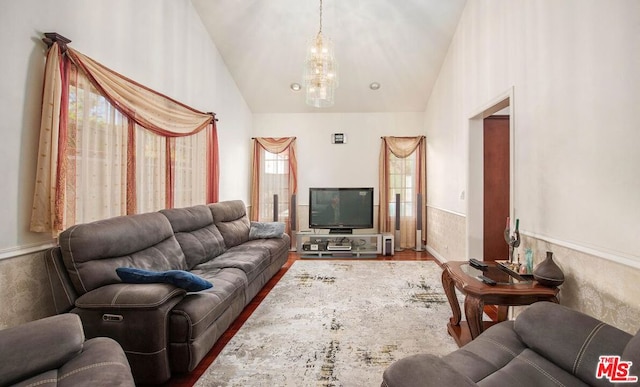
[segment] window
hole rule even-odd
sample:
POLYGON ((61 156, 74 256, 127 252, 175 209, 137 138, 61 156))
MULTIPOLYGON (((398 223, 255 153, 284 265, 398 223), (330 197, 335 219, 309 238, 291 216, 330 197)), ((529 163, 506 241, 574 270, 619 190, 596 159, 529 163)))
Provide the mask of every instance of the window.
POLYGON ((126 196, 123 192, 126 185, 126 167, 127 121, 89 82, 86 77, 78 74, 74 66, 70 70, 67 137, 65 159, 67 176, 65 190, 66 210, 64 214, 67 224, 93 221, 119 215, 126 213, 126 196))
POLYGON ((273 153, 263 149, 262 151, 263 159, 261 163, 260 180, 260 185, 259 189, 261 201, 260 202, 259 221, 274 221, 274 195, 278 195, 278 209, 277 220, 285 222, 288 221, 289 213, 289 163, 288 151, 277 153, 273 153))
POLYGON ((30 230, 37 232, 51 231, 54 236, 75 223, 88 222, 120 215, 154 211, 164 208, 217 202, 219 179, 215 114, 198 111, 132 81, 68 47, 61 51, 59 40, 54 40, 48 51, 44 86, 38 163, 30 230))
POLYGON ((418 206, 418 195, 423 195, 426 191, 426 176, 425 139, 422 135, 415 137, 383 137, 380 156, 380 170, 379 174, 380 182, 379 228, 381 232, 390 232, 396 230, 395 224, 396 210, 398 210, 400 217, 400 235, 394 243, 401 248, 422 247, 422 241, 416 241, 417 219, 421 218, 420 230, 426 230, 426 207, 422 205, 418 206), (399 209, 396 206, 396 195, 400 196, 399 209), (420 210, 420 217, 416 216, 420 210))
POLYGON ((273 138, 258 137, 254 139, 254 144, 252 178, 250 218, 253 221, 274 221, 274 195, 278 195, 278 206, 277 221, 285 223, 285 229, 287 233, 291 232, 290 212, 291 198, 295 196, 297 191, 297 166, 295 152, 295 137, 273 138))
POLYGON ((416 183, 417 182, 416 173, 416 156, 415 152, 406 158, 398 158, 392 154, 389 158, 390 169, 389 188, 389 212, 390 216, 395 216, 396 212, 396 194, 400 194, 400 214, 401 218, 413 217, 415 213, 416 183))

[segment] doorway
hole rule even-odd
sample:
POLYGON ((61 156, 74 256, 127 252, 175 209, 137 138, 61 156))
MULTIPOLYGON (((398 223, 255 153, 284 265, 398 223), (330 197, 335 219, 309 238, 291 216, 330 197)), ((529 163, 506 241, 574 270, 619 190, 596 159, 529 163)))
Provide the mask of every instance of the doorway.
POLYGON ((509 125, 510 115, 495 115, 484 118, 483 139, 483 156, 484 160, 483 167, 484 179, 483 202, 483 257, 485 261, 503 260, 508 259, 509 249, 504 239, 505 221, 509 217, 510 207, 509 194, 510 190, 509 125))
MULTIPOLYGON (((469 118, 468 137, 467 184, 466 192, 467 196, 466 251, 467 257, 487 260, 506 259, 508 255, 508 248, 503 235, 507 215, 514 219, 514 145, 515 141, 514 130, 514 110, 513 87, 477 111, 469 118), (496 188, 494 193, 485 193, 485 141, 492 142, 489 138, 485 139, 485 119, 497 114, 508 116, 502 120, 503 127, 508 123, 508 137, 506 141, 508 145, 508 172, 504 163, 503 168, 500 188, 496 188), (494 216, 495 209, 485 208, 485 194, 489 203, 497 199, 492 196, 498 193, 509 200, 501 199, 506 205, 506 214, 503 206, 494 216), (495 253, 490 250, 485 251, 485 243, 488 249, 492 249, 491 245, 495 246, 495 253), (490 221, 493 225, 485 225, 485 220, 490 221), (485 235, 490 238, 492 242, 485 241, 485 235), (506 172, 508 179, 503 177, 506 172), (502 113, 507 109, 507 114, 502 113)), ((503 155, 507 155, 503 143, 502 148, 503 155)), ((495 167, 488 167, 489 171, 495 167)))

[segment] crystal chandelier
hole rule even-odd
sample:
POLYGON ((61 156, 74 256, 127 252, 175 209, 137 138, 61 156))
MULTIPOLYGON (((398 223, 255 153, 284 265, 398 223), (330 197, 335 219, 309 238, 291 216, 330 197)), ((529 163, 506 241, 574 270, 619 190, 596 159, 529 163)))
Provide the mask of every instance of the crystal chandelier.
POLYGON ((337 63, 334 56, 334 51, 333 42, 322 35, 322 0, 320 0, 320 19, 319 30, 316 36, 309 41, 305 63, 303 80, 306 91, 306 103, 317 108, 329 107, 334 104, 334 98, 335 90, 338 86, 337 63))

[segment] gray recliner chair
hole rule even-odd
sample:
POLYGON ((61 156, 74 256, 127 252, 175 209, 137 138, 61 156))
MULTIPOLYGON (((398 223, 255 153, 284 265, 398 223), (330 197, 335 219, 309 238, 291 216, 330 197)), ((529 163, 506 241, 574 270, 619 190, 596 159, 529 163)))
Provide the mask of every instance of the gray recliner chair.
POLYGON ((82 324, 78 315, 69 313, 45 318, 0 331, 0 386, 135 386, 129 363, 120 345, 113 339, 102 337, 85 340, 82 324))
MULTIPOLYGON (((591 317, 558 304, 547 302, 539 302, 530 306, 513 321, 507 321, 494 325, 468 344, 441 358, 430 354, 418 354, 401 359, 390 365, 383 374, 382 387, 477 386, 516 386, 520 387, 567 386, 603 386, 610 387, 622 381, 624 374, 631 378, 640 379, 640 332, 633 336, 591 317), (600 356, 607 356, 611 361, 602 364, 600 356)), ((627 386, 640 385, 636 383, 618 384, 627 386)))

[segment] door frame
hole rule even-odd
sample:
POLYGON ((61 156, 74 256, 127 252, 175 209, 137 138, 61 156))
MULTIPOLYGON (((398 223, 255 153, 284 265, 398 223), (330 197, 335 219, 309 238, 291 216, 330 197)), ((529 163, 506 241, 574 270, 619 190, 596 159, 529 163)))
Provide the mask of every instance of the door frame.
POLYGON ((483 257, 484 217, 484 171, 483 139, 484 135, 484 119, 507 107, 510 109, 509 117, 510 149, 509 161, 510 167, 510 177, 509 198, 510 204, 509 215, 511 219, 515 219, 515 204, 514 200, 515 186, 515 122, 514 87, 499 95, 471 114, 468 121, 467 140, 467 176, 466 191, 467 195, 466 250, 466 259, 474 257, 479 259, 483 257))

